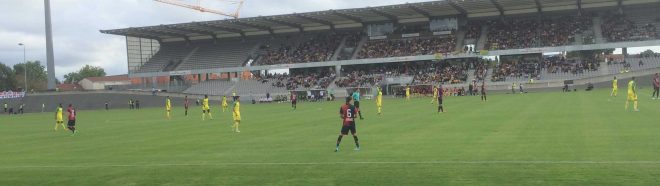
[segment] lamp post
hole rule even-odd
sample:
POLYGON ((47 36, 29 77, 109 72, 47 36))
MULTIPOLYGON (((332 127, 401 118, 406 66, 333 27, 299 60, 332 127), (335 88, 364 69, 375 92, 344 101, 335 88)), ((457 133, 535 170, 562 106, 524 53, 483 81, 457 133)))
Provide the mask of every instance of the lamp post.
POLYGON ((28 91, 27 82, 27 63, 25 55, 26 57, 26 46, 22 43, 18 43, 18 45, 23 47, 23 52, 24 56, 23 54, 24 74, 24 92, 26 92, 28 91))

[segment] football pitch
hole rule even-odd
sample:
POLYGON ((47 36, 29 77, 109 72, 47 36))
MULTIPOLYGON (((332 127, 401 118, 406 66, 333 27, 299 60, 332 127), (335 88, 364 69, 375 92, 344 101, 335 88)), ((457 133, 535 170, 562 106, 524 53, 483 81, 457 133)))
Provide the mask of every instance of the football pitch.
MULTIPOLYGON (((430 103, 431 98, 418 98, 407 102, 402 99, 384 99, 383 116, 379 117, 373 100, 362 100, 361 105, 365 120, 357 120, 357 128, 362 149, 355 152, 353 140, 350 136, 343 138, 340 152, 333 152, 341 124, 338 113, 342 101, 315 103, 300 103, 296 111, 292 111, 289 104, 241 104, 242 118, 241 133, 233 133, 230 127, 231 113, 221 111, 217 100, 212 106, 214 120, 201 121, 201 111, 196 106, 191 109, 188 117, 183 117, 183 107, 175 107, 172 120, 165 120, 164 109, 93 111, 78 110, 77 127, 79 132, 75 137, 64 131, 54 131, 54 113, 27 114, 22 116, 0 116, 0 185, 533 185, 652 185, 660 182, 660 100, 652 100, 648 93, 640 94, 640 112, 624 111, 625 96, 621 90, 618 98, 610 98, 607 89, 593 92, 509 94, 490 95, 488 103, 482 103, 478 97, 447 97, 444 102, 446 113, 436 114, 437 106, 430 103)), ((182 105, 173 101, 174 106, 182 105)))

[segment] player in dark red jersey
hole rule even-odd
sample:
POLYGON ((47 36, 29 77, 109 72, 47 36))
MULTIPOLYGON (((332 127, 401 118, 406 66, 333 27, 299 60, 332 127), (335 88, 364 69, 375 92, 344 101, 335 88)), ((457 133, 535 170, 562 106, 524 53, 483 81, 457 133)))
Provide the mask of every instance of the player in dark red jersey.
POLYGON ((481 88, 481 99, 484 103, 485 102, 487 101, 486 94, 485 83, 485 79, 482 83, 481 88))
POLYGON ((438 113, 444 113, 443 102, 443 97, 445 92, 444 91, 442 88, 442 85, 439 85, 437 89, 438 89, 438 95, 437 99, 438 103, 438 113))
POLYGON ((291 102, 292 106, 291 104, 293 110, 296 110, 297 106, 297 94, 296 96, 295 92, 291 92, 291 96, 290 97, 291 102))
POLYGON ((356 147, 355 150, 360 150, 356 128, 355 122, 356 114, 357 114, 356 109, 353 105, 353 101, 351 97, 350 96, 346 98, 346 103, 340 107, 339 113, 342 120, 343 125, 342 126, 341 131, 337 140, 335 152, 339 151, 339 146, 343 136, 347 135, 349 131, 350 131, 354 139, 356 147))
POLYGON ((189 101, 186 95, 184 99, 184 100, 185 116, 189 116, 188 115, 189 101))
POLYGON ((75 124, 76 118, 76 113, 77 115, 75 108, 70 104, 69 104, 67 109, 68 115, 68 127, 67 127, 71 132, 72 130, 72 136, 76 134, 75 124))

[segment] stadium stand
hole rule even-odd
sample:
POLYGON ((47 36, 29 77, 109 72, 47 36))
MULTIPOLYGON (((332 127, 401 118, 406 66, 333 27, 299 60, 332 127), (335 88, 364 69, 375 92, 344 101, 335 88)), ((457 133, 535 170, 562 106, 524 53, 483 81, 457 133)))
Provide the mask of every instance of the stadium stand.
MULTIPOLYGON (((422 86, 442 82, 449 86, 463 86, 473 80, 485 80, 497 87, 516 82, 560 82, 564 80, 586 79, 635 71, 641 71, 657 68, 657 59, 653 57, 627 57, 615 62, 606 62, 603 58, 552 56, 542 56, 551 53, 584 50, 600 50, 610 48, 622 48, 657 42, 660 38, 656 27, 660 22, 660 17, 655 15, 659 4, 639 1, 622 0, 622 6, 616 6, 596 0, 590 1, 578 1, 584 9, 566 10, 567 4, 576 5, 574 1, 559 0, 553 1, 474 0, 470 1, 454 1, 448 4, 443 1, 427 3, 411 3, 406 6, 395 5, 374 11, 370 8, 328 11, 249 18, 241 18, 237 21, 218 20, 201 23, 185 23, 172 25, 164 30, 182 27, 188 37, 209 36, 208 33, 234 35, 217 39, 217 45, 210 39, 194 39, 188 42, 161 42, 161 50, 136 73, 178 71, 174 73, 157 73, 160 77, 188 71, 193 74, 211 73, 209 69, 224 73, 228 71, 250 72, 251 79, 229 79, 194 82, 183 93, 195 94, 226 95, 233 90, 242 95, 257 95, 285 93, 292 90, 299 91, 314 89, 369 87, 379 84, 410 84, 422 86), (329 67, 333 72, 315 73, 300 72, 307 69, 329 67), (291 69, 290 74, 280 75, 265 75, 273 69, 291 69), (476 16, 443 15, 457 9, 461 15, 484 15, 476 16), (511 9, 523 6, 532 7, 525 10, 511 9), (650 41, 634 43, 622 41, 650 41), (480 57, 491 59, 498 55, 496 60, 487 60, 480 57), (245 61, 255 60, 247 66, 245 61), (501 3, 499 9, 494 2, 501 3)), ((129 28, 101 32, 121 35, 140 33, 140 29, 129 28)), ((162 26, 153 26, 150 30, 158 30, 162 26)), ((159 35, 149 31, 145 36, 159 35)), ((172 38, 166 35, 157 37, 172 38)))
POLYGON ((341 40, 344 36, 338 34, 331 33, 327 34, 316 34, 309 36, 305 35, 297 42, 282 43, 280 47, 274 48, 269 50, 259 58, 257 64, 262 65, 285 64, 312 62, 320 62, 330 60, 339 45, 341 40))
POLYGON ((362 59, 369 58, 377 58, 394 57, 405 56, 426 55, 430 55, 438 53, 449 53, 454 51, 456 41, 454 36, 444 38, 442 37, 429 37, 406 39, 384 40, 375 40, 367 42, 360 52, 358 58, 362 59))
POLYGON ((274 87, 283 88, 286 90, 309 89, 323 89, 327 88, 330 84, 336 77, 335 73, 327 72, 321 73, 313 73, 291 74, 267 75, 264 79, 260 80, 264 83, 270 83, 274 87))
POLYGON ((353 33, 355 34, 350 34, 346 37, 346 41, 345 41, 343 50, 342 50, 337 58, 337 60, 347 60, 352 59, 352 58, 354 54, 357 50, 359 44, 363 37, 363 35, 358 33, 353 33))
POLYGON ((190 58, 179 65, 175 70, 182 70, 203 69, 216 68, 239 67, 243 65, 243 63, 247 61, 248 53, 257 45, 256 41, 227 40, 225 41, 218 41, 218 43, 206 42, 195 44, 199 48, 190 58))
POLYGON ((488 39, 486 45, 487 49, 494 50, 525 48, 533 47, 538 45, 539 39, 537 28, 539 27, 539 23, 534 19, 517 19, 515 20, 491 20, 486 23, 490 29, 488 32, 488 39))
POLYGON ((160 50, 146 63, 139 69, 139 72, 159 72, 164 70, 168 66, 172 66, 183 62, 184 58, 192 52, 196 48, 188 46, 183 42, 174 42, 172 43, 165 43, 161 44, 160 50))
POLYGON ((643 40, 656 39, 660 38, 660 34, 658 33, 657 26, 660 22, 660 18, 656 16, 649 16, 652 15, 656 15, 657 9, 645 7, 637 7, 624 14, 609 12, 605 12, 603 17, 604 21, 602 25, 603 34, 609 42, 628 41, 639 41, 643 40))
POLYGON ((226 91, 234 86, 235 83, 230 81, 224 80, 211 80, 207 81, 204 81, 200 83, 191 86, 182 93, 193 94, 197 94, 202 95, 206 94, 211 95, 226 95, 227 93, 226 91))

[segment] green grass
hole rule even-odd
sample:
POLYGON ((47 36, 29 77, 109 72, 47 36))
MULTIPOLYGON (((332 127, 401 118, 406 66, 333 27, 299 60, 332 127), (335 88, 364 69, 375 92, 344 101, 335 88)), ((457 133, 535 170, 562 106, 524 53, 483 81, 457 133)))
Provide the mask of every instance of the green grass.
POLYGON ((337 112, 342 101, 299 104, 297 112, 290 111, 288 104, 242 105, 242 125, 240 134, 232 133, 230 127, 230 113, 221 113, 217 102, 213 106, 215 121, 202 121, 198 109, 194 109, 190 117, 183 117, 182 108, 175 108, 172 121, 165 120, 162 109, 95 111, 79 111, 78 128, 80 133, 73 137, 63 131, 53 132, 53 113, 31 114, 15 117, 0 116, 0 185, 533 185, 653 185, 660 182, 660 125, 659 121, 660 101, 651 99, 646 95, 640 95, 640 112, 624 112, 624 96, 610 100, 608 91, 561 93, 537 93, 522 95, 491 95, 487 103, 481 103, 478 97, 450 97, 445 100, 446 114, 436 114, 434 105, 429 104, 430 98, 415 99, 407 103, 400 99, 384 99, 384 116, 377 118, 373 101, 364 99, 361 104, 366 119, 357 122, 362 151, 353 151, 353 138, 344 138, 341 152, 333 152, 340 125, 337 112))

